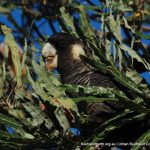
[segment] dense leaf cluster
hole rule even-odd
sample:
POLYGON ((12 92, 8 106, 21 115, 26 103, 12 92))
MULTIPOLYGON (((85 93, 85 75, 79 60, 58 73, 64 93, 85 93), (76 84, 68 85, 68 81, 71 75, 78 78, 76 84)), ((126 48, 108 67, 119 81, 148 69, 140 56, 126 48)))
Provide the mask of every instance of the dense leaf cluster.
MULTIPOLYGON (((23 0, 19 2, 6 3, 6 1, 1 1, 1 12, 5 14, 17 31, 21 31, 21 34, 16 38, 20 41, 24 41, 24 51, 22 60, 18 59, 19 55, 17 45, 12 35, 11 30, 5 26, 0 26, 5 37, 4 44, 5 42, 6 57, 0 67, 0 148, 5 149, 47 149, 55 147, 59 149, 78 149, 81 143, 91 142, 94 143, 103 141, 109 135, 119 128, 126 124, 142 121, 150 119, 149 115, 150 111, 149 100, 150 102, 150 91, 148 85, 140 75, 141 72, 150 70, 149 47, 145 45, 141 42, 141 38, 149 39, 149 37, 144 35, 142 31, 150 30, 143 25, 149 21, 149 1, 144 2, 139 0, 137 2, 133 1, 118 0, 108 1, 100 1, 100 6, 96 5, 89 0, 82 4, 78 1, 59 1, 59 3, 51 2, 45 0, 35 1, 23 0), (34 42, 34 31, 39 37, 38 42, 47 39, 40 32, 36 24, 35 20, 39 20, 44 17, 49 22, 49 26, 55 33, 54 21, 58 20, 62 30, 80 38, 87 46, 91 50, 87 52, 89 57, 81 56, 85 63, 94 70, 109 74, 120 85, 121 89, 71 85, 62 85, 58 75, 45 72, 44 64, 41 58, 38 62, 31 56, 36 56, 36 50, 30 57, 29 52, 31 49, 24 38, 28 38, 34 42), (77 104, 83 100, 90 103, 106 101, 117 101, 121 104, 123 104, 123 108, 120 114, 116 114, 116 116, 107 120, 102 124, 90 135, 83 135, 77 136, 72 133, 70 128, 75 127, 82 131, 82 129, 88 127, 87 113, 83 112, 78 112, 77 104), (25 30, 22 26, 18 26, 11 16, 11 10, 17 6, 20 6, 25 21, 23 25, 30 30, 25 30), (6 69, 8 50, 11 50, 12 58, 16 71, 16 75, 12 77, 6 69), (99 30, 95 30, 91 24, 93 20, 99 23, 99 30), (77 94, 77 97, 69 98, 67 94, 80 93, 81 90, 84 96, 77 94), (26 67, 26 76, 22 77, 22 69, 26 67), (13 134, 8 133, 7 127, 13 128, 13 134), (137 64, 143 67, 137 66, 137 64)), ((148 130, 142 133, 135 142, 140 143, 148 143, 150 138, 150 131, 148 130)), ((133 145, 132 149, 140 149, 142 145, 133 145)), ((84 149, 89 149, 89 146, 85 146, 84 149)))

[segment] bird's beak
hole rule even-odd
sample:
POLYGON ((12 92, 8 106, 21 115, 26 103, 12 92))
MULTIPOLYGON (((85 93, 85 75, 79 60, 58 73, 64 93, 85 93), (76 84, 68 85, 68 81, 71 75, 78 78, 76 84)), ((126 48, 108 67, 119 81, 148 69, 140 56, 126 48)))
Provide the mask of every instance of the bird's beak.
POLYGON ((58 57, 57 52, 53 45, 49 44, 51 43, 46 43, 43 48, 42 51, 42 56, 45 62, 45 67, 47 71, 54 70, 52 69, 57 68, 58 61, 58 57))
POLYGON ((56 55, 52 55, 48 56, 45 60, 45 67, 47 71, 50 71, 54 69, 55 68, 57 68, 57 56, 58 58, 57 53, 56 55))

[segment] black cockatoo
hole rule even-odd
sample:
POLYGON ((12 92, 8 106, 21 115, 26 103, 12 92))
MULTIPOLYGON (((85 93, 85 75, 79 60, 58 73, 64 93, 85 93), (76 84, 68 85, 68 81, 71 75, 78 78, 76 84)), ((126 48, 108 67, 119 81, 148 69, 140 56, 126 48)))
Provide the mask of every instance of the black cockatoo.
MULTIPOLYGON (((110 87, 117 88, 115 81, 112 80, 110 76, 94 71, 91 69, 86 65, 85 64, 80 57, 82 55, 86 56, 86 49, 84 45, 81 41, 81 40, 69 34, 65 33, 57 33, 53 35, 47 40, 47 41, 42 50, 42 57, 44 58, 46 65, 46 70, 50 70, 56 67, 61 75, 62 82, 66 84, 71 84, 86 85, 95 86, 110 87)), ((99 112, 106 113, 107 113, 107 117, 111 114, 115 114, 115 110, 109 107, 110 103, 107 105, 108 104, 101 103, 97 103, 97 105, 93 105, 96 107, 92 107, 94 112, 90 115, 92 115, 91 121, 95 121, 93 116, 94 113, 94 115, 98 115, 101 113, 99 112)), ((104 118, 102 119, 95 118, 99 122, 103 121, 104 118)), ((113 104, 110 106, 114 107, 113 104)))
POLYGON ((116 87, 116 85, 113 80, 108 76, 105 75, 101 73, 95 72, 85 65, 85 63, 81 60, 80 55, 82 55, 86 56, 85 48, 83 43, 82 43, 80 39, 76 38, 69 34, 65 33, 56 33, 48 39, 42 50, 42 56, 44 59, 46 63, 46 69, 49 70, 56 68, 58 69, 61 75, 62 82, 65 83, 83 85, 99 86, 106 87, 116 87))
MULTIPOLYGON (((82 55, 87 56, 86 53, 86 49, 87 49, 81 40, 67 33, 57 33, 53 35, 47 40, 47 43, 43 46, 42 51, 42 56, 45 61, 46 69, 49 70, 56 68, 58 69, 61 76, 62 83, 69 84, 87 85, 92 86, 98 86, 114 88, 118 88, 118 84, 113 80, 113 78, 106 74, 100 73, 102 72, 97 72, 88 67, 82 60, 80 56, 82 55)), ((89 112, 89 123, 90 121, 93 128, 95 124, 100 124, 110 117, 111 117, 120 111, 123 107, 116 103, 100 102, 102 103, 98 103, 88 106, 89 112)), ((82 109, 82 107, 86 106, 81 104, 80 106, 79 104, 79 109, 82 109)))

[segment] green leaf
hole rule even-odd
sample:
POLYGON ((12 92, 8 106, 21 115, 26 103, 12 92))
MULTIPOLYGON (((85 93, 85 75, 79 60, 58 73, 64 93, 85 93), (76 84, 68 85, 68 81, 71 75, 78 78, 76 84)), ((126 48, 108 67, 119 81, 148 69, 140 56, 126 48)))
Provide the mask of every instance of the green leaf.
POLYGON ((127 124, 138 120, 142 120, 145 115, 144 113, 139 116, 131 114, 134 112, 132 111, 125 111, 127 112, 123 112, 119 114, 114 117, 113 117, 108 120, 107 120, 103 123, 94 131, 92 136, 87 140, 86 141, 86 142, 90 141, 94 143, 104 139, 110 132, 118 128, 122 127, 122 126, 127 124))
POLYGON ((84 100, 85 101, 91 103, 102 102, 106 101, 104 102, 109 101, 107 102, 112 101, 113 101, 113 102, 119 99, 115 98, 107 98, 103 97, 105 98, 101 97, 103 98, 99 98, 92 96, 85 96, 87 97, 82 97, 72 98, 73 101, 77 103, 84 100))
POLYGON ((18 87, 20 87, 22 85, 21 78, 22 73, 22 69, 21 65, 20 60, 19 48, 14 39, 11 33, 12 32, 11 29, 6 27, 7 26, 2 26, 2 30, 5 36, 4 44, 5 43, 10 48, 12 57, 13 63, 15 67, 16 77, 18 87))
POLYGON ((9 13, 12 11, 11 9, 0 6, 0 13, 8 14, 9 13))
POLYGON ((70 30, 70 34, 71 32, 74 36, 78 37, 77 32, 76 34, 76 30, 74 26, 73 17, 70 16, 68 12, 67 14, 66 11, 65 7, 61 7, 60 10, 63 22, 67 28, 68 30, 69 32, 70 30))
POLYGON ((141 38, 144 38, 146 40, 150 40, 150 35, 145 35, 138 31, 134 32, 141 38))
MULTIPOLYGON (((41 110, 36 106, 35 105, 35 104, 31 102, 27 102, 22 104, 25 109, 29 112, 32 117, 33 118, 29 118, 30 123, 34 126, 39 126, 44 122, 45 116, 43 115, 41 110)), ((50 128, 54 125, 53 124, 50 120, 49 122, 50 128)))
MULTIPOLYGON (((79 115, 78 110, 75 104, 71 99, 65 97, 67 96, 65 94, 63 90, 58 87, 58 82, 55 78, 55 81, 53 76, 48 76, 48 75, 45 70, 43 66, 36 64, 38 63, 33 62, 33 65, 35 70, 38 74, 39 76, 39 80, 35 83, 39 85, 37 87, 33 81, 32 79, 33 86, 34 84, 33 88, 35 88, 36 93, 38 88, 38 91, 39 89, 40 94, 37 94, 42 97, 44 95, 47 99, 48 98, 50 103, 54 106, 61 107, 72 110, 78 114, 76 115, 79 115), (49 93, 49 97, 47 96, 45 91, 44 90, 48 91, 49 93), (42 94, 43 92, 43 95, 42 94)), ((31 78, 30 76, 30 80, 31 82, 31 78)))
POLYGON ((149 143, 150 137, 150 130, 149 130, 146 132, 139 138, 135 141, 135 145, 133 142, 133 145, 131 149, 132 150, 138 150, 142 148, 140 147, 144 146, 149 143), (137 143, 137 144, 136 145, 136 143, 137 143), (145 145, 143 145, 143 144, 144 144, 145 145))
POLYGON ((49 97, 41 87, 41 86, 38 82, 34 82, 31 76, 28 68, 27 69, 27 74, 29 82, 31 83, 32 87, 41 98, 45 101, 49 101, 50 98, 49 97))
MULTIPOLYGON (((82 91, 82 94, 87 95, 93 96, 97 96, 101 97, 100 96, 104 98, 104 97, 109 99, 109 98, 111 99, 116 98, 114 94, 114 92, 115 90, 111 88, 106 88, 98 86, 90 86, 74 85, 69 85, 66 84, 61 86, 67 93, 80 93, 78 92, 82 91)), ((120 91, 118 91, 119 94, 123 96, 125 95, 120 91)))
POLYGON ((25 66, 25 64, 27 53, 27 41, 25 37, 24 51, 23 53, 22 64, 22 70, 25 66))
POLYGON ((0 122, 4 124, 5 125, 7 125, 17 129, 18 128, 22 128, 22 125, 13 118, 7 116, 1 113, 0 114, 0 122))
POLYGON ((93 58, 89 58, 82 55, 80 56, 81 58, 82 59, 87 63, 91 65, 93 67, 103 72, 104 73, 108 72, 107 71, 107 65, 101 62, 100 61, 93 58))
POLYGON ((65 133, 70 127, 70 125, 64 111, 62 108, 58 107, 55 111, 54 113, 60 124, 64 130, 65 133))
POLYGON ((115 9, 119 10, 117 11, 126 12, 124 13, 129 12, 133 11, 134 10, 130 7, 129 6, 125 6, 122 1, 118 1, 120 2, 114 2, 116 3, 112 4, 112 8, 115 9))
POLYGON ((55 84, 53 79, 52 81, 52 78, 48 76, 48 75, 45 70, 45 68, 39 65, 34 61, 33 62, 33 66, 35 70, 39 77, 38 77, 40 82, 44 82, 44 83, 43 87, 44 86, 46 90, 48 90, 50 94, 56 98, 60 97, 60 96, 64 95, 64 93, 60 91, 60 90, 56 84, 55 84))
POLYGON ((139 56, 137 52, 129 47, 128 47, 125 45, 121 43, 119 46, 121 50, 128 52, 129 55, 133 58, 134 58, 139 62, 140 62, 145 66, 147 70, 150 70, 150 64, 143 58, 139 56))
POLYGON ((84 5, 79 5, 78 9, 80 10, 80 22, 81 28, 85 36, 89 38, 89 40, 90 38, 92 42, 93 40, 93 39, 95 36, 92 26, 90 25, 88 15, 86 13, 84 5))
POLYGON ((140 89, 139 88, 137 84, 136 84, 131 80, 120 72, 115 68, 108 67, 110 68, 107 69, 109 70, 107 71, 113 75, 115 80, 122 84, 124 86, 128 88, 137 93, 141 94, 144 92, 140 89))
POLYGON ((109 18, 109 26, 111 31, 120 43, 122 42, 121 28, 120 24, 119 15, 117 17, 117 21, 115 20, 113 15, 112 14, 109 18))

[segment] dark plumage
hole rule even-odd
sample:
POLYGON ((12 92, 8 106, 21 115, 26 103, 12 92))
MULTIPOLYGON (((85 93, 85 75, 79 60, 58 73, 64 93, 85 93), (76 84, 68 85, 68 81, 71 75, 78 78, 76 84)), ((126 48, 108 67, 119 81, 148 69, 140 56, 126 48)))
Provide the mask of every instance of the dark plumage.
POLYGON ((80 54, 82 55, 86 55, 85 52, 85 48, 82 42, 78 39, 74 37, 69 34, 65 33, 59 33, 55 34, 48 39, 49 44, 50 43, 56 48, 58 56, 58 63, 57 67, 62 77, 62 82, 65 83, 73 84, 88 85, 98 86, 107 87, 116 87, 115 83, 114 82, 110 77, 106 75, 101 73, 95 72, 89 68, 84 64, 80 58, 80 54))
MULTIPOLYGON (((66 84, 71 84, 86 85, 95 86, 110 87, 117 88, 116 84, 115 83, 111 77, 107 75, 100 72, 96 72, 91 69, 80 59, 80 55, 82 55, 86 56, 86 51, 87 49, 81 41, 80 39, 76 38, 69 34, 65 33, 59 33, 52 35, 47 41, 42 50, 42 55, 45 61, 47 70, 50 70, 56 67, 61 75, 62 82, 66 84)), ((120 106, 117 105, 117 104, 105 102, 103 103, 95 103, 94 105, 90 105, 86 103, 82 102, 78 104, 79 111, 83 111, 84 110, 89 113, 89 121, 94 123, 92 126, 92 128, 98 124, 109 118, 115 114, 120 110, 120 106)))
MULTIPOLYGON (((52 35, 44 46, 42 50, 42 55, 45 61, 47 70, 51 69, 56 68, 58 69, 61 75, 61 78, 63 83, 72 84, 85 85, 96 86, 109 87, 118 88, 118 86, 115 82, 109 75, 94 71, 85 65, 85 63, 80 59, 80 55, 82 55, 86 56, 86 49, 84 45, 81 41, 80 39, 76 38, 69 34, 65 33, 58 33, 53 35, 52 35)), ((122 107, 120 105, 113 103, 103 102, 105 103, 97 103, 89 107, 88 105, 88 112, 90 113, 89 117, 89 121, 94 123, 90 124, 91 128, 95 128, 98 122, 98 125, 103 122, 110 117, 119 112, 122 107)), ((79 104, 79 109, 82 110, 87 106, 81 104, 80 106, 79 104)))

